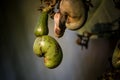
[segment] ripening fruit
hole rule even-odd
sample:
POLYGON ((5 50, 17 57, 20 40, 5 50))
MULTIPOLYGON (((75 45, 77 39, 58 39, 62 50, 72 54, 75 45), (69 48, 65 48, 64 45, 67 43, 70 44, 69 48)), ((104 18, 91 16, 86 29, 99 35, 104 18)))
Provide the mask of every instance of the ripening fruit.
POLYGON ((48 27, 48 12, 42 11, 44 12, 41 12, 38 23, 34 30, 34 33, 36 37, 44 35, 48 35, 49 32, 48 27))
POLYGON ((46 35, 42 36, 36 38, 33 46, 33 50, 36 55, 40 57, 44 57, 44 62, 45 66, 51 69, 55 68, 61 63, 63 55, 62 50, 60 46, 56 40, 50 36, 46 35))

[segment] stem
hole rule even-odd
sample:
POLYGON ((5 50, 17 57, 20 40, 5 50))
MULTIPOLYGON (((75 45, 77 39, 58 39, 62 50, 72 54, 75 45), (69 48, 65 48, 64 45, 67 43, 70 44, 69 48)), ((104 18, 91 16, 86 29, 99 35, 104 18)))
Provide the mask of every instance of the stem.
POLYGON ((44 13, 45 12, 49 12, 48 13, 54 8, 50 6, 47 7, 43 8, 44 13))

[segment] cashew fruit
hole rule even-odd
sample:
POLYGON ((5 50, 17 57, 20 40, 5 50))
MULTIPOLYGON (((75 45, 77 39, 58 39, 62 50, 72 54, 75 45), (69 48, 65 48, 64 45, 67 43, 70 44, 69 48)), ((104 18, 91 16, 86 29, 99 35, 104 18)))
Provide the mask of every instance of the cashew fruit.
POLYGON ((115 68, 120 68, 120 40, 119 40, 116 45, 112 58, 112 63, 115 68))
POLYGON ((34 30, 34 33, 36 37, 44 35, 48 35, 49 32, 48 27, 48 12, 46 11, 42 11, 40 15, 38 23, 34 30))
POLYGON ((34 43, 33 46, 33 50, 36 55, 40 57, 44 57, 44 62, 45 66, 51 69, 55 68, 61 63, 63 56, 62 50, 60 46, 56 40, 50 36, 46 35, 42 36, 40 36, 36 38, 34 43))

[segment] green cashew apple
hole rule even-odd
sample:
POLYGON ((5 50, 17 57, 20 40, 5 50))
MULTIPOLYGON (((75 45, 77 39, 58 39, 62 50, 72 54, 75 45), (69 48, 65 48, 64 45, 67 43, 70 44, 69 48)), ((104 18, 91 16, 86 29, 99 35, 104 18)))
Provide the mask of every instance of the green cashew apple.
POLYGON ((48 35, 49 32, 48 27, 48 12, 46 11, 42 11, 40 15, 38 23, 34 30, 34 33, 36 37, 44 35, 48 35))
POLYGON ((115 68, 120 68, 120 40, 118 40, 117 44, 114 51, 112 58, 112 63, 115 68))
POLYGON ((34 43, 33 46, 33 50, 36 55, 40 57, 44 57, 44 62, 45 66, 51 69, 55 68, 61 63, 63 56, 62 50, 60 46, 56 40, 50 36, 46 35, 42 36, 40 36, 36 38, 34 43))

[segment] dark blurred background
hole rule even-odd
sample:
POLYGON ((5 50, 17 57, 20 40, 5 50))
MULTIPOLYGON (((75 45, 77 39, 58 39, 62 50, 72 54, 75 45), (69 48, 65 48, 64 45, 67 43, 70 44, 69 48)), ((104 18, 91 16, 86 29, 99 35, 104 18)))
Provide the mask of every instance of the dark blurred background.
MULTIPOLYGON (((105 39, 99 38, 101 39, 90 40, 88 49, 83 49, 82 51, 81 46, 80 46, 76 44, 76 38, 77 40, 76 32, 68 30, 66 30, 65 35, 61 38, 60 39, 54 38, 58 41, 62 48, 63 52, 63 60, 61 64, 57 68, 53 69, 48 69, 44 66, 43 59, 44 58, 40 58, 35 55, 34 55, 32 47, 33 47, 33 43, 35 39, 35 37, 33 33, 34 28, 38 20, 39 14, 40 12, 36 10, 39 8, 40 4, 40 0, 3 0, 1 1, 0 2, 0 80, 96 80, 98 76, 102 75, 102 74, 106 69, 109 65, 109 63, 108 58, 112 55, 114 48, 114 44, 111 40, 105 39)), ((50 35, 54 37, 53 32, 53 20, 49 18, 49 23, 50 35)), ((107 5, 111 6, 111 0, 109 5, 108 3, 107 5)))

